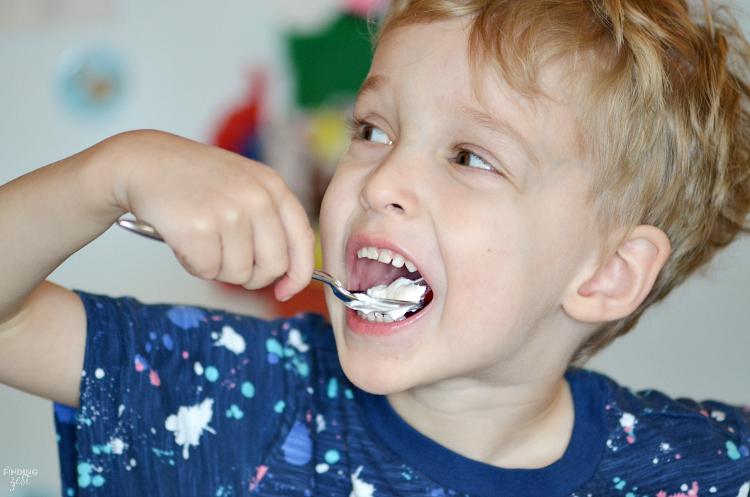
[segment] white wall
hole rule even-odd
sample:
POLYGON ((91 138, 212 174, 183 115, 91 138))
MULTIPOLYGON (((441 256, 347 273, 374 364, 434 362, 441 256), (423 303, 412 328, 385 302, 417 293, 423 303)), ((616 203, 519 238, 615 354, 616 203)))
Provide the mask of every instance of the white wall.
MULTIPOLYGON (((309 29, 333 16, 337 0, 214 0, 210 2, 171 0, 109 0, 114 10, 107 18, 77 24, 49 21, 40 26, 31 21, 19 29, 0 28, 0 184, 39 167, 75 153, 115 133, 131 129, 156 128, 205 142, 210 141, 221 113, 245 97, 250 69, 259 64, 268 66, 273 76, 274 87, 270 89, 274 107, 283 111, 289 106, 290 97, 283 31, 294 26, 309 29), (120 108, 92 119, 73 114, 62 104, 56 91, 55 73, 58 57, 69 47, 113 47, 125 60, 126 84, 120 108)), ((185 302, 262 315, 265 311, 246 297, 220 291, 217 286, 191 278, 182 271, 165 246, 113 229, 69 259, 50 279, 67 287, 115 295, 133 295, 146 302, 185 302)), ((0 467, 38 469, 28 487, 17 487, 11 494, 8 476, 0 476, 0 496, 37 496, 60 495, 59 474, 51 403, 0 385, 0 467)))
MULTIPOLYGON (((127 129, 153 127, 207 142, 220 110, 244 95, 249 67, 263 61, 283 78, 287 69, 279 62, 285 60, 279 34, 282 25, 326 19, 335 0, 300 1, 222 0, 203 2, 129 0, 113 2, 115 12, 105 20, 76 27, 53 25, 0 32, 0 183, 87 147, 108 136, 127 129), (61 105, 53 89, 56 60, 65 48, 78 45, 109 45, 120 51, 126 63, 128 82, 121 110, 89 121, 74 117, 61 105)), ((637 389, 654 387, 673 395, 723 399, 738 403, 750 402, 750 247, 750 239, 738 243, 712 265, 709 277, 693 279, 659 307, 648 312, 637 329, 595 359, 590 365, 637 389)), ((133 295, 145 301, 192 303, 263 314, 263 310, 245 298, 218 292, 216 287, 185 275, 165 246, 113 229, 74 256, 52 275, 53 280, 69 287, 115 295, 133 295)), ((0 468, 36 468, 39 473, 30 486, 10 493, 6 477, 0 476, 0 496, 59 495, 56 449, 50 403, 0 385, 0 468)), ((273 96, 282 109, 287 103, 288 88, 282 84, 273 96)), ((750 0, 741 0, 749 8, 750 0)))

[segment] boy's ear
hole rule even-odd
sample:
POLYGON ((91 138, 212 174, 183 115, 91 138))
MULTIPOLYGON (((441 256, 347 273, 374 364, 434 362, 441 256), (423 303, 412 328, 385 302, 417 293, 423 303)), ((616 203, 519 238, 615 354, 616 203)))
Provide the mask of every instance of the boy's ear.
POLYGON ((665 233, 656 227, 648 225, 637 226, 611 257, 594 268, 590 268, 583 283, 575 282, 563 302, 563 308, 568 315, 577 320, 587 322, 603 322, 616 320, 629 315, 636 310, 651 290, 656 279, 671 252, 671 245, 665 233))

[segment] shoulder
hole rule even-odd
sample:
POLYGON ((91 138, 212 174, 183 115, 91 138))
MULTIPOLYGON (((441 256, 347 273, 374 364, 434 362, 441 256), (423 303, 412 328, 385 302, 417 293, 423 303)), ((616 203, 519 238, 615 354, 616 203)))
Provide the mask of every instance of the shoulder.
POLYGON ((738 407, 715 401, 698 402, 690 399, 675 399, 655 390, 635 392, 598 373, 583 373, 599 385, 606 399, 605 408, 609 432, 600 473, 624 483, 640 485, 641 490, 664 491, 671 495, 693 481, 702 488, 718 491, 730 484, 733 490, 726 495, 734 496, 750 478, 750 406, 738 407))
MULTIPOLYGON (((111 298, 80 293, 89 317, 86 357, 81 382, 81 402, 77 413, 58 408, 56 414, 64 488, 99 484, 115 490, 156 473, 178 485, 180 473, 193 475, 189 479, 202 494, 217 494, 219 481, 236 480, 236 485, 263 477, 255 474, 277 455, 310 450, 312 445, 298 445, 301 435, 311 433, 317 407, 315 393, 322 382, 340 373, 331 329, 324 317, 309 313, 269 321, 195 306, 148 305, 131 298, 111 298), (96 469, 97 481, 77 478, 74 460, 96 469), (126 463, 126 472, 119 470, 121 461, 126 463)), ((289 456, 294 463, 302 460, 289 456)))

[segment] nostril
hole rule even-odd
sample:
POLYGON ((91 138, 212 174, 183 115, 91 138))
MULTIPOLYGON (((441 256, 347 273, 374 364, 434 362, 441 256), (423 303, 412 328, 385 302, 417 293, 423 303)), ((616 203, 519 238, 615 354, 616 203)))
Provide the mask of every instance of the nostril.
POLYGON ((390 204, 389 203, 389 207, 396 210, 400 213, 403 213, 404 211, 404 210, 401 205, 394 203, 390 204))

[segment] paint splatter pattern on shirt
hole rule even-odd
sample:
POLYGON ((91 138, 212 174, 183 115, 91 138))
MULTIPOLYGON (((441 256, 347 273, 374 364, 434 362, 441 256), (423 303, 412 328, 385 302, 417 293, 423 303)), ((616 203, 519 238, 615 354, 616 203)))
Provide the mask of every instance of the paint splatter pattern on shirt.
MULTIPOLYGON (((457 484, 430 477, 431 454, 419 455, 424 464, 408 464, 373 434, 363 406, 362 393, 349 383, 340 368, 330 327, 320 316, 306 315, 269 322, 227 313, 189 307, 143 305, 132 299, 116 299, 82 294, 89 326, 79 410, 55 405, 64 495, 196 495, 207 496, 276 495, 374 497, 393 495, 459 496, 464 494, 504 496, 503 489, 482 487, 482 482, 457 484)), ((590 395, 606 395, 605 412, 609 428, 600 463, 584 488, 562 494, 540 484, 523 492, 528 496, 704 497, 709 496, 747 497, 750 479, 748 412, 715 403, 676 402, 652 391, 636 395, 597 375, 582 371, 568 381, 585 381, 597 386, 590 395)))

